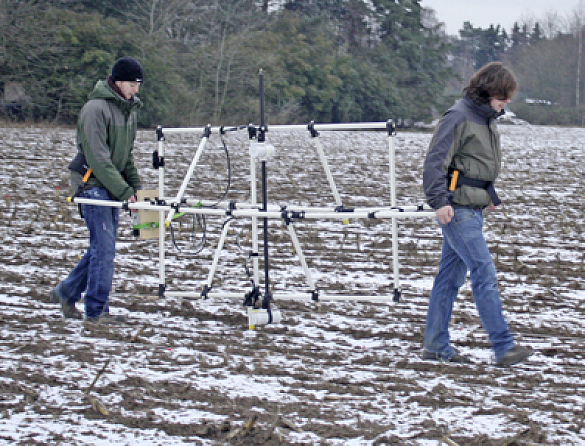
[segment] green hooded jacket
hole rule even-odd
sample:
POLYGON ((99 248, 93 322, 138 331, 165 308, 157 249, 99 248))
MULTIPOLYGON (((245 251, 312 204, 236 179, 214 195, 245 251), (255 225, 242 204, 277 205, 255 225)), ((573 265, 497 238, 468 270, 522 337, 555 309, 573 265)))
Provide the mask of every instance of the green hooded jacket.
MULTIPOLYGON (((141 186, 139 174, 135 166, 132 152, 137 129, 137 111, 143 104, 135 95, 130 100, 126 100, 109 87, 107 81, 98 81, 89 96, 89 100, 82 109, 78 120, 76 140, 78 151, 82 153, 85 158, 87 166, 92 169, 92 174, 84 188, 103 187, 108 190, 113 199, 124 201, 131 197, 141 186)), ((75 191, 81 183, 81 174, 72 171, 72 186, 75 191)))

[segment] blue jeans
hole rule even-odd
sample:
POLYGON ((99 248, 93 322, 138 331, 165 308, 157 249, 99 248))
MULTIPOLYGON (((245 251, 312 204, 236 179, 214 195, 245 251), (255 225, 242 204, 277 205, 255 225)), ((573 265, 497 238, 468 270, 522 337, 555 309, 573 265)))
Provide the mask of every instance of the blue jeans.
MULTIPOLYGON (((115 248, 119 218, 119 209, 114 207, 81 204, 81 208, 90 236, 90 246, 84 256, 66 278, 57 287, 57 294, 72 305, 80 300, 85 291, 85 318, 93 318, 109 312, 108 301, 113 279, 114 268, 115 248)), ((80 198, 87 198, 101 200, 110 200, 107 190, 103 188, 92 188, 80 194, 80 198)))
POLYGON ((500 360, 508 350, 514 346, 513 336, 503 316, 495 268, 482 231, 483 221, 483 210, 464 207, 454 207, 454 218, 446 225, 441 225, 443 236, 442 255, 439 266, 439 271, 435 279, 429 303, 424 344, 424 349, 447 361, 457 353, 451 346, 448 329, 454 303, 460 288, 464 283, 469 270, 474 300, 483 326, 488 334, 495 356, 496 362, 500 360))

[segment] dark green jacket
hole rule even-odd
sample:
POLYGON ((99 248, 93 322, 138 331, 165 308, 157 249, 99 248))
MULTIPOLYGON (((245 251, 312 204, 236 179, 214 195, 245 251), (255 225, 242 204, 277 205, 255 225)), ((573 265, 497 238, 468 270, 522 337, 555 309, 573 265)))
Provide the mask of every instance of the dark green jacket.
POLYGON ((423 186, 427 201, 433 209, 438 209, 446 205, 465 206, 483 208, 491 204, 490 197, 485 189, 464 185, 460 186, 453 192, 448 191, 448 176, 451 169, 458 169, 465 177, 485 181, 494 181, 500 173, 501 157, 500 136, 495 123, 497 112, 486 104, 479 105, 467 97, 465 97, 444 114, 436 128, 425 159, 423 175, 423 186))
MULTIPOLYGON (((137 111, 142 105, 141 101, 135 96, 129 100, 124 99, 110 88, 106 81, 98 81, 89 96, 89 100, 81 110, 77 127, 77 148, 84 156, 87 164, 92 170, 92 174, 85 188, 96 187, 106 187, 113 199, 126 200, 134 194, 141 186, 139 175, 135 166, 132 152, 137 129, 137 111)), ((72 186, 75 191, 81 180, 81 175, 72 171, 72 186)))

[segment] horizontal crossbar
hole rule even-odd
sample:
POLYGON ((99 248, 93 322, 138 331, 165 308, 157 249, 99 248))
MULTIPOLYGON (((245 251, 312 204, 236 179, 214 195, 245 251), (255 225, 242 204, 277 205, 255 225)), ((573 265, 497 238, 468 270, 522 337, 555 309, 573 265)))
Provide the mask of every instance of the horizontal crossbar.
POLYGON ((315 209, 300 207, 288 208, 281 210, 264 210, 252 207, 240 209, 235 204, 235 209, 213 208, 182 206, 170 204, 155 204, 148 202, 129 203, 116 201, 110 201, 81 198, 72 198, 73 203, 124 208, 132 210, 143 210, 168 212, 173 209, 185 213, 222 216, 267 218, 272 219, 290 218, 295 220, 302 219, 373 219, 424 217, 432 217, 436 214, 426 206, 421 211, 416 207, 411 206, 407 208, 378 207, 335 210, 328 208, 319 208, 315 209))

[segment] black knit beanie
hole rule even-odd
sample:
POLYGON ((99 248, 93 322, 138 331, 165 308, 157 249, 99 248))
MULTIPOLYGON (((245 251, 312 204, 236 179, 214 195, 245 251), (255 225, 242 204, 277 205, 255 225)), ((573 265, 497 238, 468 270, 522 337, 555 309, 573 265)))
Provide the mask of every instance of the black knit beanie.
POLYGON ((135 59, 131 57, 122 57, 116 61, 112 69, 112 79, 114 82, 119 81, 123 81, 138 82, 142 83, 144 79, 143 71, 141 66, 139 62, 135 59))

